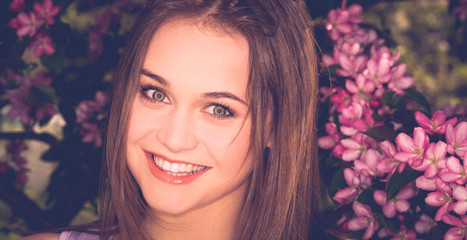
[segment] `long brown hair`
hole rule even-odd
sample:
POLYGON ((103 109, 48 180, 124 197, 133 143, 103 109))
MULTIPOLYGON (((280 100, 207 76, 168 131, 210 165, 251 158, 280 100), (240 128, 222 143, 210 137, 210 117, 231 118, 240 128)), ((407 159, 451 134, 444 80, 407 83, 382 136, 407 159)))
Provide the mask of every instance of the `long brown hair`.
POLYGON ((145 216, 147 206, 136 182, 129 171, 125 158, 127 127, 130 115, 131 105, 137 91, 138 81, 146 51, 155 32, 165 23, 174 19, 192 19, 208 26, 238 32, 247 38, 250 49, 250 75, 248 85, 248 93, 252 118, 251 150, 256 160, 250 179, 249 190, 236 229, 237 239, 308 239, 312 219, 317 210, 319 194, 319 177, 315 136, 317 82, 316 63, 313 35, 310 27, 311 21, 303 1, 287 0, 155 0, 145 4, 129 36, 125 49, 114 76, 105 147, 105 159, 101 182, 101 192, 99 210, 101 232, 108 232, 116 226, 119 236, 123 239, 145 239, 150 237, 140 227, 145 216))

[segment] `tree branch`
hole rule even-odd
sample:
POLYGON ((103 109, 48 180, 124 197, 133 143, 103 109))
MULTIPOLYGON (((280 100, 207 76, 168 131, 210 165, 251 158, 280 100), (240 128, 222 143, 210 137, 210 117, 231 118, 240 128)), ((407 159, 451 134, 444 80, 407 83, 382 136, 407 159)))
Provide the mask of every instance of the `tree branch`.
POLYGON ((57 139, 53 136, 49 134, 46 133, 36 134, 32 132, 9 133, 8 133, 4 132, 0 133, 0 139, 33 139, 41 141, 52 145, 57 143, 57 139))

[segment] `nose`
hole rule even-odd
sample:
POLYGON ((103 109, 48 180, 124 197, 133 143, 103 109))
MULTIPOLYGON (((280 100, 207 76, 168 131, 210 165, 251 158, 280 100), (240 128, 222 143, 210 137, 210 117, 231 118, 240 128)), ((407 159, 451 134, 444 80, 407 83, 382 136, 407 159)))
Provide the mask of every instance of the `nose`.
POLYGON ((157 140, 163 145, 170 151, 174 153, 182 152, 196 148, 198 144, 198 140, 194 133, 195 124, 194 119, 182 112, 175 111, 170 114, 165 117, 167 117, 161 125, 156 135, 157 140))

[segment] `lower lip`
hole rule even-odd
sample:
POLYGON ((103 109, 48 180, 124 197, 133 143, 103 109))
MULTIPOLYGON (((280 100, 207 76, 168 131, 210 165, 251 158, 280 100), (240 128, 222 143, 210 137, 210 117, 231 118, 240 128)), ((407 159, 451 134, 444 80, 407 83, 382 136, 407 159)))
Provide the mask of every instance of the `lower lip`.
POLYGON ((208 168, 207 168, 199 172, 185 176, 176 176, 169 174, 165 172, 157 166, 155 164, 150 153, 145 153, 146 155, 147 160, 149 168, 154 177, 163 182, 169 183, 170 184, 179 185, 186 184, 190 183, 202 175, 210 169, 208 168))

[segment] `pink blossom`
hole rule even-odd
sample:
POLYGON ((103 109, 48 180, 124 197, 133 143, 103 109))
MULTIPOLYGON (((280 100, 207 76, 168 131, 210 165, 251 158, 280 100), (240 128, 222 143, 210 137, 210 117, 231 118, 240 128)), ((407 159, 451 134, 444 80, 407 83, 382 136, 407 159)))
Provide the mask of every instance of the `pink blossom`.
POLYGON ((352 4, 352 5, 347 8, 347 9, 349 13, 349 22, 353 22, 351 23, 358 24, 360 23, 364 20, 358 16, 362 13, 363 9, 360 5, 356 4, 352 4))
POLYGON ((348 77, 354 77, 363 70, 367 62, 366 58, 363 56, 357 56, 353 58, 352 58, 345 54, 342 54, 338 55, 337 61, 342 69, 337 69, 336 72, 339 76, 348 77))
POLYGON ((408 230, 406 226, 402 225, 400 229, 399 233, 395 234, 390 232, 391 233, 389 234, 394 236, 389 240, 417 240, 416 236, 416 232, 413 230, 408 230))
POLYGON ((17 169, 16 176, 15 180, 20 183, 26 183, 28 180, 27 172, 29 172, 29 169, 25 168, 20 168, 18 171, 17 169))
POLYGON ((352 161, 358 159, 361 155, 365 153, 370 146, 376 145, 376 142, 369 137, 361 133, 356 134, 350 138, 342 139, 340 142, 342 146, 346 148, 342 154, 342 159, 345 161, 352 161))
POLYGON ((53 55, 55 52, 55 48, 52 43, 52 39, 48 36, 41 33, 38 33, 35 37, 34 41, 32 43, 29 47, 33 49, 34 54, 39 57, 43 55, 44 53, 48 55, 53 55))
POLYGON ((55 108, 52 104, 42 100, 40 104, 31 104, 30 95, 30 89, 37 86, 42 85, 49 85, 51 82, 51 78, 46 77, 41 73, 37 73, 35 77, 25 76, 18 75, 9 69, 7 72, 6 78, 0 78, 0 83, 5 85, 9 82, 13 82, 12 86, 13 85, 19 86, 17 88, 11 89, 5 91, 8 97, 8 99, 12 107, 8 112, 7 116, 11 118, 19 117, 22 124, 27 125, 31 123, 31 116, 37 116, 36 120, 40 120, 46 115, 52 116, 56 113, 55 108))
POLYGON ((348 187, 340 190, 334 195, 333 199, 343 205, 353 202, 358 195, 365 189, 370 188, 372 181, 369 174, 366 172, 361 172, 348 168, 344 169, 344 177, 348 186, 348 187))
POLYGON ((96 116, 97 113, 101 111, 104 107, 106 103, 106 97, 105 93, 101 91, 97 91, 94 96, 94 100, 85 100, 80 102, 76 110, 76 122, 85 122, 92 118, 96 116))
POLYGON ((339 112, 346 108, 350 105, 351 101, 350 97, 349 92, 344 89, 338 87, 334 89, 335 93, 330 97, 331 104, 332 103, 337 105, 336 110, 339 112))
POLYGON ((457 200, 457 201, 454 205, 453 210, 454 212, 460 215, 466 215, 467 209, 467 190, 465 186, 462 186, 458 185, 454 187, 453 194, 453 198, 457 200))
POLYGON ((391 79, 388 83, 388 88, 394 91, 398 94, 400 95, 404 94, 403 90, 407 89, 413 86, 414 84, 414 78, 410 76, 405 76, 406 68, 406 64, 400 64, 391 69, 391 79))
POLYGON ((337 48, 334 49, 334 53, 337 60, 339 57, 339 55, 345 55, 349 56, 352 60, 356 60, 357 57, 360 57, 365 58, 365 55, 361 55, 357 56, 357 55, 362 53, 365 50, 359 42, 351 42, 345 41, 347 42, 343 42, 341 45, 337 45, 337 48))
POLYGON ((98 15, 95 20, 95 24, 93 30, 93 32, 95 32, 100 35, 103 35, 108 33, 110 26, 112 22, 112 18, 113 16, 111 7, 108 5, 106 5, 103 14, 98 15))
POLYGON ((13 29, 19 29, 21 27, 21 23, 19 22, 18 18, 13 18, 8 22, 8 26, 13 29))
POLYGON ((52 103, 45 103, 43 106, 36 109, 35 118, 37 121, 41 121, 45 116, 52 116, 56 114, 57 112, 57 111, 55 107, 52 103))
POLYGON ((103 50, 103 46, 101 36, 97 33, 93 31, 90 31, 88 35, 89 40, 88 53, 89 58, 94 59, 95 59, 101 54, 103 50))
POLYGON ((346 88, 350 93, 357 94, 359 95, 361 99, 369 100, 372 98, 370 97, 373 92, 375 88, 375 86, 373 82, 368 80, 362 75, 358 75, 355 80, 355 81, 350 80, 346 80, 345 84, 346 88))
POLYGON ((55 21, 54 17, 58 14, 60 10, 60 6, 53 6, 52 0, 44 0, 42 5, 39 3, 34 3, 33 7, 34 11, 40 19, 42 19, 45 23, 49 25, 54 25, 55 21))
POLYGON ((462 185, 466 183, 467 181, 467 154, 465 154, 463 160, 463 165, 461 165, 459 159, 453 156, 449 157, 446 162, 446 166, 449 171, 441 173, 440 176, 442 180, 450 183, 455 182, 462 185))
POLYGON ((24 36, 30 36, 30 37, 34 36, 40 27, 42 26, 43 22, 39 20, 34 12, 30 12, 29 15, 23 12, 20 12, 16 18, 18 20, 16 21, 11 20, 9 24, 10 27, 14 27, 14 29, 18 29, 17 30, 16 34, 21 37, 24 36))
POLYGON ((345 34, 349 33, 352 29, 352 25, 349 23, 349 19, 350 15, 348 11, 344 10, 332 10, 328 13, 327 17, 326 30, 327 30, 329 35, 332 40, 337 40, 339 39, 341 34, 345 34))
POLYGON ((383 176, 382 175, 382 173, 378 170, 377 165, 382 157, 381 154, 377 151, 373 149, 369 149, 362 155, 361 160, 354 160, 354 166, 356 170, 361 171, 366 171, 371 175, 377 177, 383 176))
POLYGON ((392 175, 396 170, 400 173, 405 169, 406 163, 402 163, 398 161, 394 158, 394 155, 397 151, 394 145, 390 142, 386 140, 380 143, 379 142, 379 146, 383 152, 384 157, 378 162, 377 167, 378 170, 383 173, 390 173, 388 177, 392 176, 392 175))
POLYGON ((415 118, 418 124, 424 129, 426 133, 432 135, 436 133, 437 134, 443 134, 445 133, 447 124, 451 124, 453 125, 457 124, 457 119, 455 118, 449 119, 451 120, 446 121, 446 115, 443 111, 437 110, 439 111, 435 111, 431 119, 430 119, 424 114, 420 112, 415 112, 415 118))
POLYGON ((7 145, 6 150, 9 154, 16 155, 20 155, 21 153, 22 152, 28 149, 28 148, 24 141, 20 140, 16 141, 14 141, 7 145))
POLYGON ((12 107, 8 112, 7 115, 10 118, 20 117, 19 118, 22 124, 26 125, 29 124, 31 117, 30 119, 29 113, 31 110, 31 108, 24 102, 19 103, 21 104, 17 104, 12 107))
POLYGON ((390 56, 390 54, 383 54, 381 57, 377 58, 373 58, 369 60, 367 64, 367 68, 363 71, 364 76, 368 79, 373 81, 376 85, 378 87, 380 87, 382 83, 387 83, 391 78, 390 67, 392 66, 390 56))
POLYGON ((429 191, 433 191, 437 189, 436 185, 436 181, 442 181, 441 179, 437 178, 428 178, 425 176, 421 176, 417 178, 415 182, 416 182, 417 189, 418 188, 429 191))
POLYGON ((420 171, 424 171, 424 175, 428 178, 432 178, 436 176, 439 171, 446 168, 446 159, 445 159, 447 152, 447 147, 446 143, 440 141, 436 143, 431 143, 426 151, 422 164, 418 167, 414 167, 415 170, 420 171))
POLYGON ((7 163, 3 161, 1 162, 0 163, 0 175, 5 174, 8 170, 9 167, 7 163))
POLYGON ((467 0, 461 0, 460 3, 460 5, 453 9, 453 13, 456 14, 458 14, 459 20, 462 22, 466 22, 467 20, 467 0))
POLYGON ((320 62, 326 67, 328 67, 332 65, 336 64, 336 62, 333 57, 329 56, 331 55, 324 54, 322 57, 320 62))
POLYGON ((23 157, 20 154, 28 148, 24 141, 22 140, 17 140, 9 143, 6 147, 6 151, 9 155, 12 161, 9 163, 13 165, 16 170, 16 181, 20 183, 24 183, 28 181, 27 172, 30 170, 26 168, 26 166, 27 160, 23 157))
POLYGON ((370 239, 374 234, 379 227, 379 223, 376 219, 372 212, 370 207, 367 205, 355 201, 353 204, 353 209, 357 217, 352 219, 348 222, 348 228, 353 231, 358 231, 364 229, 366 229, 362 238, 363 239, 370 239))
POLYGON ((23 0, 12 0, 10 4, 9 9, 16 12, 20 12, 24 11, 25 7, 25 1, 23 0))
POLYGON ((391 218, 395 216, 397 212, 401 213, 406 212, 410 209, 410 203, 407 201, 415 196, 415 192, 413 187, 408 185, 401 188, 398 194, 392 199, 386 202, 386 192, 381 190, 376 190, 373 195, 375 200, 379 205, 383 206, 383 212, 386 217, 391 218))
POLYGON ((459 120, 460 121, 467 120, 467 106, 461 105, 463 104, 458 104, 453 107, 451 104, 445 104, 442 108, 442 109, 446 114, 448 116, 452 116, 457 115, 457 117, 459 120))
POLYGON ((359 131, 353 125, 354 121, 357 121, 362 118, 363 114, 363 106, 355 102, 350 105, 342 110, 341 114, 338 117, 342 125, 341 127, 341 131, 344 135, 351 136, 357 133, 359 131))
POLYGON ((334 147, 339 141, 340 135, 338 131, 337 132, 337 127, 335 123, 326 123, 325 128, 328 135, 318 138, 318 146, 323 149, 330 149, 334 147))
POLYGON ((450 187, 446 185, 439 187, 437 192, 430 192, 425 199, 425 202, 429 205, 437 207, 440 207, 437 212, 435 217, 435 221, 440 221, 443 215, 447 214, 451 211, 453 207, 453 202, 454 204, 452 197, 451 198, 452 191, 450 187))
POLYGON ((448 145, 448 152, 453 155, 456 154, 461 157, 464 156, 464 155, 467 150, 467 122, 461 122, 454 128, 452 124, 448 124, 446 128, 446 141, 448 145))
POLYGON ((419 219, 420 220, 416 222, 414 228, 415 226, 415 231, 420 234, 428 234, 433 227, 437 225, 435 221, 432 218, 425 214, 422 214, 419 219))
POLYGON ((412 165, 416 167, 423 163, 422 162, 425 150, 429 143, 429 139, 422 128, 416 127, 413 133, 413 139, 404 133, 400 133, 396 138, 396 142, 398 146, 402 151, 395 154, 394 156, 398 161, 403 162, 408 162, 412 167, 412 165))
POLYGON ((442 220, 446 223, 450 225, 455 226, 454 228, 450 228, 445 234, 444 239, 447 240, 458 240, 467 239, 467 217, 466 215, 460 216, 460 218, 450 215, 446 215, 442 217, 442 220))
POLYGON ((93 141, 95 148, 100 147, 102 144, 102 134, 98 127, 96 123, 93 123, 86 122, 82 123, 82 130, 81 128, 80 133, 83 137, 82 138, 82 142, 87 143, 92 143, 93 141))
POLYGON ((331 88, 327 87, 323 87, 325 86, 319 88, 320 103, 321 102, 327 101, 326 100, 327 98, 331 96, 330 95, 334 92, 333 91, 331 88))

